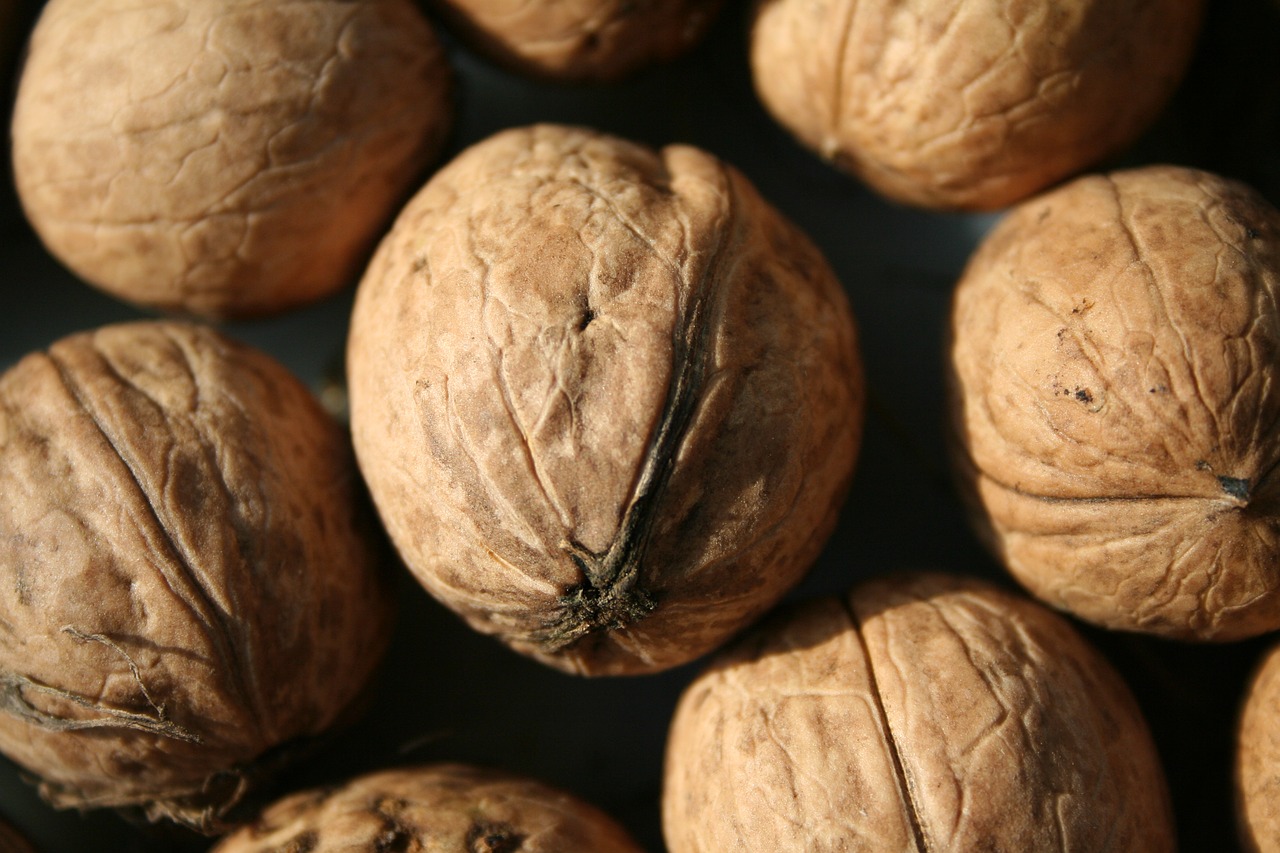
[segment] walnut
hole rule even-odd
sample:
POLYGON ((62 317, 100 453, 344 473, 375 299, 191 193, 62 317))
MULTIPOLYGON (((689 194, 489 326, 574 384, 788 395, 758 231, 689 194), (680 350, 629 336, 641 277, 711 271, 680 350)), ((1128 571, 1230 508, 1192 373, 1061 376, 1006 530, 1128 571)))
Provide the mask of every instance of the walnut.
POLYGON ((403 212, 358 288, 348 353, 351 419, 358 460, 387 528, 405 561, 429 591, 479 629, 555 667, 587 674, 652 671, 685 662, 709 650, 762 613, 802 576, 830 533, 849 481, 861 431, 862 380, 853 322, 842 290, 818 250, 760 197, 738 172, 698 149, 677 145, 657 151, 581 129, 541 126, 506 131, 471 148, 437 174, 403 212))
POLYGON ((1028 3, 1008 0, 763 0, 758 7, 751 37, 751 61, 757 92, 768 110, 803 143, 893 199, 927 207, 985 209, 1008 205, 1129 145, 1159 113, 1177 85, 1193 51, 1201 15, 1202 0, 1064 0, 1028 3))
POLYGON ((123 324, 72 336, 18 362, 0 381, 0 750, 43 779, 41 792, 57 806, 141 807, 151 819, 168 817, 211 832, 252 783, 297 743, 331 728, 361 694, 389 638, 388 599, 379 573, 372 520, 357 501, 358 478, 346 437, 301 383, 272 359, 199 326, 173 322, 123 324))
POLYGON ((723 4, 723 0, 433 0, 434 5, 472 47, 501 64, 530 76, 566 81, 611 81, 651 63, 670 60, 692 48, 701 38, 723 4))
POLYGON ((317 300, 352 282, 394 211, 440 148, 451 120, 450 73, 434 35, 410 0, 223 0, 214 3, 191 0, 50 0, 34 32, 15 107, 12 137, 17 184, 26 213, 49 250, 80 276, 123 300, 213 318, 275 313, 317 300))
POLYGON ((1190 639, 1233 639, 1280 628, 1280 552, 1273 472, 1280 452, 1280 338, 1280 214, 1247 187, 1196 170, 1150 167, 1079 180, 1015 209, 986 239, 970 262, 956 291, 950 334, 952 436, 960 479, 982 537, 1020 582, 1044 601, 1104 626, 1190 639))
POLYGON ((8 853, 36 853, 35 848, 14 827, 4 820, 0 818, 0 849, 8 853))
POLYGON ((1246 695, 1238 732, 1236 764, 1236 799, 1241 839, 1245 849, 1259 853, 1273 853, 1280 850, 1280 758, 1280 676, 1280 646, 1275 646, 1266 654, 1252 679, 1246 695))
POLYGON ((279 851, 334 853, 341 851, 420 851, 424 853, 640 853, 640 849, 610 817, 573 796, 539 782, 502 772, 451 763, 371 773, 333 789, 308 791, 290 796, 267 808, 257 821, 227 837, 211 853, 272 853, 279 851))
POLYGON ((1125 685, 1106 662, 1062 619, 1046 609, 975 580, 932 575, 910 575, 864 584, 845 598, 819 599, 777 616, 738 642, 687 688, 678 705, 669 736, 662 803, 664 835, 671 853, 735 851, 1045 851, 1173 851, 1176 842, 1167 789, 1145 722, 1125 685))

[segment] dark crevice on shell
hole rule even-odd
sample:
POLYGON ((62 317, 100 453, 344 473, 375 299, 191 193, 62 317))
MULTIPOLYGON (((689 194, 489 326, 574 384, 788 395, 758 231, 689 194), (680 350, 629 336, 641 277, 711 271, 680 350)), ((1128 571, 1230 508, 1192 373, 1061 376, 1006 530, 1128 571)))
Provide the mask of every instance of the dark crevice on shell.
POLYGON ((532 638, 549 653, 560 652, 593 632, 621 629, 646 617, 657 605, 656 597, 642 582, 644 559, 666 485, 675 467, 676 459, 704 393, 714 320, 724 292, 721 261, 731 243, 741 242, 737 195, 732 177, 720 166, 730 203, 718 240, 697 283, 691 285, 672 339, 672 372, 663 408, 645 451, 635 485, 615 535, 604 552, 596 553, 574 541, 566 540, 560 546, 580 570, 585 581, 567 590, 559 599, 559 616, 532 638))

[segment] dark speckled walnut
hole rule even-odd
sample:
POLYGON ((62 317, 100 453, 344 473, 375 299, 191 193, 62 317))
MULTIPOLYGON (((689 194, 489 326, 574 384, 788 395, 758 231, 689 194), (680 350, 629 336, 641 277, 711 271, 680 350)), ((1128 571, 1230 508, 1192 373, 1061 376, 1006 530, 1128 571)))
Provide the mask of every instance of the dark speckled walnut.
POLYGON ((417 853, 641 853, 640 849, 610 817, 577 798, 539 782, 501 772, 458 765, 448 764, 378 772, 358 778, 338 788, 297 793, 267 808, 256 822, 228 836, 212 853, 344 853, 348 851, 410 851, 417 853))
POLYGON ((564 81, 607 81, 622 77, 646 65, 671 59, 691 48, 701 38, 723 4, 723 0, 434 0, 433 5, 465 38, 469 44, 501 64, 528 75, 564 81))
POLYGON ((853 321, 841 287, 814 245, 770 207, 737 171, 698 149, 677 145, 658 151, 588 131, 553 125, 507 131, 469 149, 438 173, 403 212, 358 288, 348 355, 352 425, 358 460, 384 521, 408 565, 428 590, 476 627, 551 665, 586 674, 644 672, 675 666, 708 651, 762 613, 804 574, 832 529, 851 474, 861 432, 862 382, 853 321))
POLYGON ((991 233, 972 259, 956 291, 950 333, 950 400, 953 442, 959 477, 981 535, 1019 581, 1042 600, 1104 626, 1189 639, 1228 640, 1280 629, 1280 480, 1274 474, 1280 454, 1280 214, 1249 188, 1205 173, 1169 167, 1151 167, 1079 180, 1018 207, 991 233))
POLYGON ((1200 25, 1201 0, 761 0, 752 30, 751 61, 756 88, 768 110, 808 146, 894 200, 930 207, 984 209, 1002 207, 1054 183, 1127 146, 1151 123, 1174 91, 1191 56, 1200 25))
POLYGON ((212 317, 245 317, 282 311, 320 299, 353 282, 396 209, 442 146, 452 119, 451 75, 439 43, 411 0, 50 0, 33 35, 16 102, 12 131, 15 174, 24 210, 47 247, 79 276, 122 299, 163 309, 212 317))
POLYGON ((1176 847, 1167 788, 1151 738, 1134 699, 1109 665, 1060 617, 1038 604, 975 580, 937 575, 909 575, 865 584, 845 598, 820 599, 773 617, 724 653, 681 696, 669 735, 662 802, 664 835, 671 853, 778 853, 881 853, 885 851, 985 851, 991 853, 1080 850, 1095 853, 1167 853, 1176 847))
POLYGON ((273 359, 198 325, 138 322, 75 335, 25 358, 0 378, 0 749, 42 779, 41 792, 58 806, 142 807, 152 819, 169 817, 211 832, 257 777, 297 744, 335 725, 364 689, 389 637, 389 608, 367 515, 357 500, 357 476, 346 437, 301 384, 273 359))

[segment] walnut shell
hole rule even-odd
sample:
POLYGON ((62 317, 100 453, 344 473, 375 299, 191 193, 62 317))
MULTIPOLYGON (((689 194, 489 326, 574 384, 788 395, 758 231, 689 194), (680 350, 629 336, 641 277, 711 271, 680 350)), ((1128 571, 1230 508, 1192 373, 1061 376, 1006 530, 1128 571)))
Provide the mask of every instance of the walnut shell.
POLYGON ((479 629, 555 667, 588 674, 652 671, 690 660, 714 647, 764 611, 804 574, 831 530, 851 475, 861 430, 862 381, 853 321, 842 290, 816 247, 761 199, 740 173, 698 149, 676 145, 657 151, 582 129, 542 126, 504 132, 467 150, 437 174, 403 212, 358 288, 348 354, 351 418, 358 460, 386 526, 407 564, 429 591, 479 629))
POLYGON ((441 147, 452 116, 449 70, 436 38, 410 0, 250 0, 134 2, 130 0, 50 0, 35 29, 17 97, 13 125, 13 154, 18 189, 28 217, 50 251, 81 277, 123 300, 212 318, 275 313, 319 299, 354 281, 385 224, 441 147))
POLYGON ((1177 85, 1193 51, 1201 15, 1202 0, 1062 0, 1030 3, 1006 0, 763 0, 758 7, 751 38, 751 62, 757 93, 773 116, 808 146, 892 199, 926 207, 992 209, 1017 201, 1129 145, 1159 113, 1177 85))
POLYGON ((1256 853, 1275 853, 1280 850, 1280 712, 1280 645, 1266 654, 1251 681, 1245 699, 1237 737, 1235 793, 1241 840, 1246 850, 1256 853))
POLYGON ((543 783, 501 772, 452 763, 370 773, 335 789, 311 791, 292 795, 267 808, 258 820, 232 834, 215 847, 212 853, 243 853, 289 851, 313 853, 410 850, 425 853, 634 853, 642 852, 617 823, 591 805, 543 783))
POLYGON ((203 327, 179 323, 133 323, 72 336, 22 360, 0 378, 0 737, 0 750, 43 779, 42 794, 62 807, 141 806, 151 818, 168 817, 211 831, 256 776, 293 742, 320 734, 338 720, 367 684, 389 637, 388 598, 379 574, 371 520, 357 501, 358 478, 346 437, 301 383, 272 359, 203 327))
POLYGON ((692 48, 702 37, 723 4, 721 0, 515 0, 434 0, 434 5, 472 47, 504 66, 531 76, 563 81, 612 81, 649 64, 670 60, 692 48))
POLYGON ((956 291, 951 324, 950 407, 957 468, 979 532, 1021 583, 1043 600, 1103 626, 1191 639, 1234 639, 1280 628, 1280 525, 1274 469, 1280 455, 1280 313, 1280 213, 1246 187, 1205 173, 1168 167, 1153 167, 1080 179, 1011 211, 974 254, 956 291))
POLYGON ((689 686, 678 704, 668 743, 662 804, 664 833, 670 853, 737 851, 1009 851, 1172 851, 1176 845, 1167 788, 1145 723, 1130 693, 1114 671, 1066 622, 1048 610, 973 579, 913 575, 864 584, 844 599, 822 598, 774 618, 737 643, 689 686))
MULTIPOLYGON (((0 849, 8 853, 36 853, 35 849, 19 831, 0 817, 0 849)), ((0 0, 0 7, 3 7, 3 0, 0 0)))

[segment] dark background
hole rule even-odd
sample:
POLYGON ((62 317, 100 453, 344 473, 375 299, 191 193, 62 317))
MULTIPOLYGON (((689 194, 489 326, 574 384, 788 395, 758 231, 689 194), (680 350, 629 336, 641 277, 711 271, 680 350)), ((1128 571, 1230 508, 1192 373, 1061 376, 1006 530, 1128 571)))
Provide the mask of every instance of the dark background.
MULTIPOLYGON (((502 128, 541 120, 585 124, 651 144, 694 143, 737 165, 823 248, 845 285, 860 323, 869 390, 866 434, 855 482, 836 534, 793 599, 843 591, 861 578, 908 569, 939 569, 1009 582, 968 531, 948 478, 942 439, 941 337, 950 290, 968 255, 997 216, 928 213, 891 205, 804 152, 763 113, 751 90, 745 55, 746 8, 732 1, 704 43, 688 57, 607 88, 532 83, 495 69, 449 42, 458 75, 459 122, 449 154, 502 128)), ((616 816, 649 850, 662 850, 657 803, 666 726, 679 692, 705 662, 655 676, 588 681, 551 671, 467 630, 396 566, 401 603, 396 636, 370 708, 358 722, 278 780, 273 795, 394 764, 443 760, 479 762, 529 774, 572 791, 616 816)), ((1229 645, 1194 646, 1080 627, 1125 675, 1149 718, 1170 780, 1183 851, 1230 851, 1235 843, 1231 771, 1235 719, 1249 672, 1273 637, 1229 645)), ((1250 182, 1277 203, 1280 192, 1280 5, 1272 0, 1210 0, 1205 30, 1188 78, 1159 122, 1129 152, 1100 168, 1166 162, 1197 166, 1250 182)), ((0 369, 69 332, 144 315, 78 282, 45 252, 21 216, 7 176, 0 193, 0 369)), ((42 803, 16 767, 0 758, 0 812, 45 851, 200 851, 211 843, 178 829, 134 825, 111 813, 55 812, 42 803)), ((226 325, 228 333, 270 351, 320 391, 338 375, 351 293, 330 300, 276 320, 226 325)), ((11 93, 20 37, 9 45, 0 92, 11 93)), ((25 33, 41 4, 26 1, 16 12, 25 33)))

